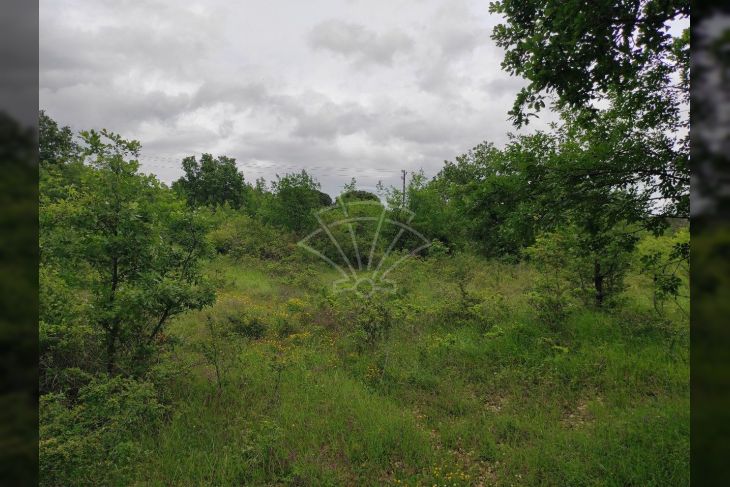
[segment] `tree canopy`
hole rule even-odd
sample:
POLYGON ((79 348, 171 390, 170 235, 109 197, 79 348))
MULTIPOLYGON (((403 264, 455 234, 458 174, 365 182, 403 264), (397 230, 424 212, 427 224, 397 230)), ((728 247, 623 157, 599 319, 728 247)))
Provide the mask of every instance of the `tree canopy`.
POLYGON ((630 99, 634 107, 651 112, 651 118, 662 117, 665 112, 675 110, 676 79, 672 74, 681 73, 684 81, 688 72, 688 34, 674 39, 668 32, 668 22, 689 16, 689 0, 648 0, 615 2, 611 0, 532 0, 500 0, 490 3, 490 11, 504 16, 505 21, 494 28, 492 37, 505 52, 502 68, 511 74, 525 77, 530 83, 520 91, 509 114, 518 126, 528 123, 530 117, 545 107, 547 94, 556 94, 558 108, 587 108, 596 99, 612 96, 630 99))
POLYGON ((243 174, 237 169, 235 159, 225 156, 214 157, 210 154, 202 154, 199 163, 195 156, 190 156, 183 159, 182 165, 185 175, 173 183, 173 188, 185 196, 189 204, 194 207, 205 205, 219 206, 225 204, 237 209, 245 206, 247 199, 248 188, 244 180, 243 174))

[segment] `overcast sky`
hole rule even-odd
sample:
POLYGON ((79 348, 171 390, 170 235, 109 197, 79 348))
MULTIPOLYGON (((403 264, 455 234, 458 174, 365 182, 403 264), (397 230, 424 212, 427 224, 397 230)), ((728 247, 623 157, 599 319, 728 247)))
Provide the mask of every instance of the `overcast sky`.
MULTIPOLYGON (((489 14, 487 0, 323 0, 215 1, 187 2, 179 0, 40 0, 40 107, 58 122, 76 129, 106 128, 142 142, 142 166, 167 183, 181 176, 180 157, 206 152, 234 157, 248 181, 305 168, 322 183, 323 190, 335 195, 354 176, 362 189, 373 189, 378 180, 399 185, 399 169, 422 170, 432 177, 444 163, 486 139, 501 146, 512 129, 506 114, 523 82, 500 71, 501 51, 488 36, 499 18, 489 14)), ((529 129, 545 126, 545 115, 529 129)))

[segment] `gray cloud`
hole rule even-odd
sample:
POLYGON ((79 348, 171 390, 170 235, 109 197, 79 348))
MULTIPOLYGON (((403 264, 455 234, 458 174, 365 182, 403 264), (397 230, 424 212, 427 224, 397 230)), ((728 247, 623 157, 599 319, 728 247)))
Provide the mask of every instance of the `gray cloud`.
POLYGON ((511 78, 498 78, 487 81, 483 84, 485 91, 491 95, 497 97, 506 96, 513 97, 518 93, 521 88, 526 86, 527 82, 521 78, 509 77, 511 78))
POLYGON ((358 65, 363 65, 372 63, 388 66, 392 65, 394 58, 397 54, 410 51, 413 46, 413 41, 407 34, 395 29, 380 33, 371 30, 362 25, 334 19, 330 19, 322 22, 313 27, 308 36, 308 41, 311 47, 328 51, 350 58, 358 65))
POLYGON ((314 2, 288 4, 288 14, 283 16, 277 3, 208 1, 197 5, 173 0, 71 0, 40 3, 40 104, 53 118, 76 129, 107 128, 142 142, 142 167, 169 182, 180 176, 179 159, 185 155, 207 152, 235 157, 249 180, 306 168, 318 178, 326 191, 336 192, 353 176, 368 188, 381 179, 387 184, 398 184, 398 169, 424 169, 429 176, 437 173, 443 162, 486 139, 502 144, 511 127, 505 115, 519 86, 498 68, 502 56, 489 39, 489 31, 496 21, 479 0, 425 0, 417 2, 318 0, 314 2))

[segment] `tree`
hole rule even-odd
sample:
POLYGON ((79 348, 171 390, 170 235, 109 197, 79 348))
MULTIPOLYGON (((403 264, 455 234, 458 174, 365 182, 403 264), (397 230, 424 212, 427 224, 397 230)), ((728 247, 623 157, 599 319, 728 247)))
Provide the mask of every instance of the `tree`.
POLYGON ((41 166, 60 165, 67 163, 77 157, 79 152, 79 148, 77 143, 74 139, 73 133, 68 126, 59 127, 57 122, 48 116, 42 109, 39 113, 39 161, 41 166))
POLYGON ((553 92, 564 122, 558 134, 568 155, 551 168, 554 180, 564 182, 564 207, 579 205, 584 189, 590 199, 595 190, 620 191, 633 196, 631 204, 645 216, 644 223, 659 231, 668 216, 686 218, 689 214, 689 161, 688 118, 683 108, 688 100, 689 78, 689 37, 687 29, 675 39, 668 34, 668 23, 689 15, 689 2, 685 0, 640 0, 635 2, 538 0, 533 2, 502 0, 491 4, 490 9, 505 16, 506 22, 494 28, 493 37, 506 51, 502 67, 511 73, 526 77, 531 83, 520 92, 510 113, 518 126, 527 123, 530 108, 539 111, 544 105, 544 94, 553 92), (608 108, 596 109, 595 100, 607 101, 608 108), (655 203, 649 211, 645 211, 649 199, 655 203))
POLYGON ((508 145, 501 150, 486 142, 457 157, 455 162, 447 162, 433 182, 434 187, 443 194, 444 208, 451 216, 452 239, 467 242, 474 242, 481 253, 492 256, 518 255, 523 248, 532 244, 538 226, 550 224, 550 214, 543 205, 538 204, 538 196, 546 190, 538 184, 548 169, 549 161, 553 159, 557 149, 557 140, 552 134, 538 133, 533 135, 513 137, 508 145))
POLYGON ((379 202, 380 200, 377 195, 367 191, 363 190, 356 190, 345 191, 338 196, 338 200, 351 201, 374 201, 379 202))
POLYGON ((495 26, 492 36, 497 45, 507 50, 501 67, 511 74, 525 77, 530 83, 518 93, 510 115, 518 126, 528 123, 530 117, 545 106, 545 94, 556 94, 558 108, 588 108, 594 100, 608 96, 619 96, 645 112, 648 121, 656 121, 676 111, 677 91, 685 91, 689 87, 684 83, 674 86, 673 73, 688 74, 688 35, 673 39, 667 32, 668 22, 689 16, 689 0, 639 0, 630 2, 610 0, 499 0, 490 3, 490 11, 504 16, 506 22, 495 26))
POLYGON ((465 243, 472 241, 482 253, 493 256, 520 255, 523 249, 533 244, 537 235, 558 230, 568 224, 580 235, 574 241, 583 268, 580 273, 584 283, 592 283, 596 302, 600 305, 606 297, 619 289, 627 258, 637 240, 637 235, 643 228, 659 234, 666 228, 668 216, 687 217, 689 208, 688 193, 689 176, 687 154, 663 130, 642 128, 635 125, 632 111, 616 104, 598 113, 591 124, 583 124, 576 112, 565 111, 561 125, 554 125, 551 131, 513 137, 503 150, 485 143, 447 163, 435 179, 422 189, 408 192, 409 207, 420 214, 428 201, 432 231, 437 235, 439 226, 463 237, 451 239, 465 243), (441 195, 439 205, 434 203, 439 199, 424 197, 432 190, 441 195), (448 222, 459 222, 449 228, 448 222))
POLYGON ((46 115, 44 111, 40 111, 38 133, 39 178, 44 189, 41 198, 50 200, 63 197, 67 192, 68 186, 78 186, 81 176, 85 169, 83 162, 83 155, 74 134, 68 126, 59 127, 58 123, 46 115))
POLYGON ((352 178, 350 183, 345 184, 342 193, 335 199, 339 203, 342 201, 346 202, 357 201, 372 201, 381 202, 378 196, 367 191, 357 189, 357 183, 355 178, 352 178))
MULTIPOLYGON (((429 182, 422 171, 412 172, 406 188, 405 198, 403 198, 402 190, 396 187, 383 188, 383 193, 389 206, 389 215, 392 219, 406 223, 429 239, 434 239, 447 244, 464 244, 466 221, 465 215, 458 213, 457 206, 444 189, 443 179, 437 177, 429 182), (407 202, 405 210, 400 207, 403 201, 407 202)), ((399 248, 413 248, 413 244, 420 245, 414 234, 406 233, 400 237, 396 245, 399 248)), ((394 228, 389 231, 399 231, 394 228)))
POLYGON ((154 349, 155 341, 171 316, 188 309, 200 309, 214 300, 213 292, 201 275, 199 264, 207 252, 204 223, 197 212, 188 208, 153 177, 138 173, 139 164, 136 160, 140 147, 138 142, 125 140, 113 133, 91 131, 81 133, 90 167, 83 173, 80 188, 70 188, 66 198, 47 202, 41 206, 42 250, 42 265, 60 268, 74 268, 71 278, 80 289, 88 290, 94 324, 104 337, 106 369, 110 375, 122 371, 134 375, 144 364, 144 358, 154 349), (120 366, 121 354, 130 359, 125 368, 120 366))
POLYGON ((581 124, 571 113, 564 114, 564 122, 555 135, 557 150, 546 162, 545 169, 538 179, 531 182, 535 193, 534 201, 544 212, 546 219, 541 226, 544 231, 566 223, 575 226, 580 235, 577 241, 580 255, 588 268, 592 267, 592 279, 597 304, 602 304, 604 297, 620 289, 621 278, 627 265, 627 256, 633 249, 642 230, 649 230, 658 235, 667 228, 669 216, 687 217, 689 209, 688 193, 689 179, 687 154, 662 130, 643 129, 635 125, 632 113, 616 105, 598 113, 590 125, 581 124))
POLYGON ((319 201, 320 206, 329 206, 333 204, 333 203, 332 199, 330 195, 321 191, 318 191, 319 201))
POLYGON ((206 205, 213 206, 219 206, 227 203, 233 208, 238 209, 246 206, 249 189, 244 180, 244 175, 236 168, 235 159, 224 156, 220 156, 214 159, 211 154, 203 154, 199 163, 193 155, 183 159, 182 166, 186 175, 173 183, 173 189, 186 197, 189 204, 194 207, 206 205))
POLYGON ((311 177, 306 171, 302 169, 300 173, 287 174, 281 177, 277 174, 277 180, 272 182, 272 189, 273 197, 266 201, 266 207, 262 209, 262 216, 267 223, 277 225, 300 234, 314 229, 316 224, 314 211, 322 207, 324 202, 320 193, 320 184, 311 177))

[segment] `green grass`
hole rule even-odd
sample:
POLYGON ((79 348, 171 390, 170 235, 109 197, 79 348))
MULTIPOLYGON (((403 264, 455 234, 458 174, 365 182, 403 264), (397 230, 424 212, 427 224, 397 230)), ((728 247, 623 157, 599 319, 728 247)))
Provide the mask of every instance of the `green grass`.
POLYGON ((579 309, 556 331, 539 322, 525 297, 535 274, 528 266, 481 261, 469 284, 469 292, 483 304, 478 319, 455 319, 459 294, 449 277, 448 263, 414 261, 393 277, 398 283, 399 319, 384 341, 363 347, 353 326, 327 308, 327 288, 336 274, 327 269, 221 258, 212 263, 208 273, 220 283, 219 299, 212 309, 179 316, 167 332, 175 343, 156 369, 155 381, 163 381, 171 413, 162 430, 147 439, 148 459, 137 467, 137 485, 554 485, 661 486, 689 484, 689 370, 688 325, 680 310, 668 306, 665 318, 656 317, 642 277, 633 276, 629 282, 631 299, 612 310, 579 309), (251 339, 230 332, 220 343, 219 367, 223 370, 223 382, 219 387, 213 365, 201 352, 201 345, 212 340, 205 326, 208 316, 218 324, 233 316, 257 317, 268 327, 262 339, 251 339))

